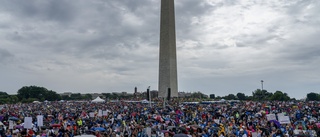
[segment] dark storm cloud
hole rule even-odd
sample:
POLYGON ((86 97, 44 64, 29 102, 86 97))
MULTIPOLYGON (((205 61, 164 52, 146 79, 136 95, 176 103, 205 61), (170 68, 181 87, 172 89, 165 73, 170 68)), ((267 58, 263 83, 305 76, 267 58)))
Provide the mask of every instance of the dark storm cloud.
POLYGON ((14 58, 13 54, 12 54, 8 51, 5 49, 0 48, 0 63, 2 64, 3 63, 7 63, 7 61, 9 61, 13 56, 14 58))
POLYGON ((88 54, 93 54, 92 57, 100 57, 94 51, 102 49, 107 52, 99 55, 105 55, 105 57, 117 57, 114 55, 121 55, 122 48, 134 50, 139 48, 139 43, 136 43, 138 38, 147 43, 151 44, 147 46, 157 46, 158 36, 156 33, 159 27, 158 18, 158 12, 159 6, 150 5, 154 3, 150 1, 120 1, 114 0, 112 1, 80 1, 77 3, 72 3, 64 1, 40 1, 24 2, 17 4, 19 2, 15 1, 6 2, 3 6, 9 14, 26 22, 23 26, 28 27, 35 24, 31 22, 44 23, 44 24, 49 23, 54 25, 48 26, 32 26, 32 29, 28 30, 23 28, 22 32, 18 31, 14 32, 7 37, 13 41, 23 41, 29 44, 27 46, 35 46, 49 52, 48 48, 50 48, 58 54, 69 54, 77 56, 88 57, 88 54), (142 22, 140 24, 131 26, 136 21, 142 22), (93 35, 88 35, 89 31, 93 31, 93 35), (131 17, 137 19, 130 22, 131 17), (56 22, 61 23, 63 25, 53 24, 56 22), (17 9, 14 5, 19 5, 17 9), (99 16, 91 16, 99 14, 99 16), (35 40, 38 42, 31 42, 35 40))
POLYGON ((24 1, 16 0, 11 0, 9 1, 2 1, 1 7, 5 10, 3 11, 8 11, 15 16, 18 16, 19 18, 23 18, 30 21, 33 20, 37 20, 52 21, 65 22, 72 21, 77 9, 73 7, 73 3, 63 0, 58 0, 60 1, 54 0, 43 1, 39 0, 24 1))
POLYGON ((193 17, 200 17, 205 14, 207 14, 216 8, 219 7, 220 4, 216 6, 209 5, 209 4, 203 1, 185 0, 181 1, 175 1, 176 5, 175 9, 176 25, 177 30, 176 28, 177 37, 183 39, 196 39, 192 33, 193 28, 198 26, 192 24, 192 21, 193 17))
MULTIPOLYGON (((73 2, 65 0, 32 0, 28 1, 8 0, 0 3, 0 62, 10 64, 0 68, 0 73, 15 72, 20 75, 8 76, 13 84, 16 80, 23 84, 36 84, 41 83, 53 87, 62 92, 68 89, 75 89, 82 92, 89 91, 103 91, 107 89, 126 90, 137 85, 146 87, 151 85, 155 90, 157 86, 160 15, 160 0, 78 0, 73 2)), ((312 76, 320 74, 312 69, 320 67, 314 62, 319 61, 319 26, 319 1, 310 0, 302 1, 282 1, 272 0, 268 1, 200 0, 176 0, 175 4, 178 65, 179 73, 179 88, 186 91, 195 90, 207 93, 214 91, 237 91, 238 88, 249 93, 256 88, 253 80, 258 82, 264 78, 270 90, 283 88, 298 93, 295 89, 290 88, 290 85, 282 82, 285 88, 273 81, 291 81, 294 85, 298 85, 294 78, 314 84, 318 78, 308 79, 304 75, 312 76), (205 85, 195 81, 205 81, 205 85)), ((3 84, 8 82, 0 81, 0 85, 14 85, 0 90, 9 91, 14 88, 20 88, 21 85, 3 84)))
POLYGON ((312 33, 306 37, 302 37, 299 39, 295 40, 291 40, 287 42, 287 45, 289 46, 284 47, 279 50, 280 57, 282 57, 287 61, 299 63, 306 65, 308 64, 314 66, 315 64, 310 64, 308 63, 314 63, 315 60, 320 61, 320 41, 318 37, 320 36, 320 35, 319 31, 318 33, 312 33))

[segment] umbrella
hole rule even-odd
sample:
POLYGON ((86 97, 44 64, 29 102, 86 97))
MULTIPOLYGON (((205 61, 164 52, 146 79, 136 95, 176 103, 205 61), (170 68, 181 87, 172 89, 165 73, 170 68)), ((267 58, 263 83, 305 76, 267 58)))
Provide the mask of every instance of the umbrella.
POLYGON ((167 130, 163 130, 160 132, 165 133, 171 132, 167 130))
POLYGON ((175 126, 168 126, 167 129, 171 129, 175 128, 175 126))
POLYGON ((220 130, 220 127, 213 127, 210 129, 218 131, 220 130))
POLYGON ((47 127, 45 126, 41 126, 42 131, 43 130, 47 129, 47 127))
POLYGON ((106 129, 101 127, 97 127, 92 129, 95 131, 101 131, 102 132, 106 130, 106 129))
POLYGON ((15 127, 19 129, 23 128, 23 126, 21 125, 16 125, 15 127))
POLYGON ((281 126, 279 122, 276 120, 270 120, 270 122, 275 124, 278 128, 281 126))
POLYGON ((201 126, 197 125, 191 125, 191 127, 196 128, 201 128, 201 126))
POLYGON ((20 120, 16 117, 9 117, 9 120, 16 121, 20 120))
POLYGON ((138 114, 135 112, 134 112, 130 115, 134 117, 138 114))
POLYGON ((268 129, 260 127, 259 129, 263 131, 264 132, 268 131, 266 130, 268 129))
POLYGON ((55 127, 60 127, 62 125, 58 124, 53 124, 50 126, 55 127))
POLYGON ((188 137, 188 135, 186 134, 175 134, 174 137, 188 137))
POLYGON ((298 122, 297 120, 294 124, 294 125, 298 125, 300 122, 302 125, 306 125, 304 121, 300 120, 298 122))
POLYGON ((157 120, 152 119, 148 119, 147 122, 153 122, 157 120))

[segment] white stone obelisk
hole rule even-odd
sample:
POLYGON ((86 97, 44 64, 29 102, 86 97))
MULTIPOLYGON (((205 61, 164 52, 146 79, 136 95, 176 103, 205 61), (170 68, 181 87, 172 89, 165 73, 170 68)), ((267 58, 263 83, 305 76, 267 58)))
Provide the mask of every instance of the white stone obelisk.
POLYGON ((174 0, 161 0, 161 8, 160 29, 160 47, 159 68, 159 80, 158 97, 167 97, 168 93, 167 92, 169 87, 171 90, 171 97, 178 97, 178 90, 177 71, 177 67, 176 46, 175 21, 175 19, 174 0))

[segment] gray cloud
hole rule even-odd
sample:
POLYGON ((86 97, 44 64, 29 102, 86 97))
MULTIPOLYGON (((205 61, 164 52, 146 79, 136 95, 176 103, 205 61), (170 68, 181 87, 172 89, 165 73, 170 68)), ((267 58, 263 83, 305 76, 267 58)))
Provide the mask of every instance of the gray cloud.
MULTIPOLYGON (((0 62, 7 64, 0 68, 0 75, 6 77, 6 81, 0 80, 1 85, 5 85, 0 90, 14 93, 16 89, 29 84, 43 86, 61 92, 65 91, 88 92, 132 91, 133 87, 150 87, 157 89, 160 4, 159 0, 105 0, 80 0, 74 3, 64 0, 52 0, 44 1, 40 0, 26 1, 11 0, 2 2, 0 6, 0 62)), ((315 76, 320 75, 318 70, 319 54, 319 39, 320 31, 318 26, 320 22, 319 9, 319 2, 313 0, 301 1, 297 0, 288 2, 274 0, 266 1, 241 1, 226 0, 222 1, 210 0, 199 1, 191 0, 176 0, 176 26, 178 54, 179 86, 180 91, 202 91, 208 94, 213 93, 220 95, 227 93, 243 92, 247 94, 260 87, 260 80, 265 79, 266 88, 272 92, 276 90, 282 90, 295 97, 303 96, 302 91, 318 92, 320 88, 317 84, 320 80, 315 76)))
POLYGON ((12 54, 8 51, 5 49, 1 49, 0 47, 0 61, 1 65, 2 63, 6 64, 7 62, 8 61, 14 57, 13 54, 12 54))

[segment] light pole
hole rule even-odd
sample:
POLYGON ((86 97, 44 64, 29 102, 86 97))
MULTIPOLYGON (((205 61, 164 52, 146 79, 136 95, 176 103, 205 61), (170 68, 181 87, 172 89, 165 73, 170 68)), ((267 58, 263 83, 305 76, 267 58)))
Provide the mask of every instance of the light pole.
POLYGON ((147 94, 149 95, 146 95, 150 98, 148 98, 149 102, 149 106, 151 109, 151 100, 152 102, 151 97, 150 90, 150 86, 148 86, 147 90, 147 94))
POLYGON ((261 92, 263 89, 263 82, 265 81, 261 80, 261 92))

